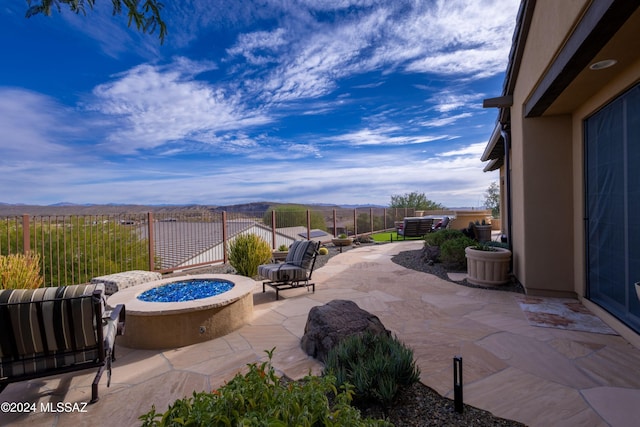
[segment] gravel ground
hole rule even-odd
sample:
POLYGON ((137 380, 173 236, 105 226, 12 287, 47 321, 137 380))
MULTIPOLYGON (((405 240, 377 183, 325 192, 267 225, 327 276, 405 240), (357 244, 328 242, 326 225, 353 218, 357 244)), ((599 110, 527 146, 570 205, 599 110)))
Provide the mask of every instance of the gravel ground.
MULTIPOLYGON (((381 406, 359 406, 364 417, 385 418, 397 427, 405 426, 490 427, 521 427, 525 424, 493 416, 490 412, 464 404, 462 414, 455 411, 453 400, 441 396, 431 388, 421 383, 416 383, 410 387, 402 390, 393 405, 385 411, 381 406)), ((451 281, 447 275, 447 270, 440 264, 431 265, 424 261, 422 250, 402 251, 392 258, 393 262, 408 268, 436 275, 445 280, 451 281)), ((319 255, 316 259, 315 269, 319 268, 326 264, 330 258, 339 254, 340 249, 328 244, 329 255, 319 255)), ((201 268, 189 273, 233 273, 234 269, 228 265, 201 268)), ((522 287, 514 283, 497 288, 488 288, 503 291, 522 292, 522 287)), ((465 281, 453 282, 465 286, 478 287, 465 281)), ((355 245, 341 249, 345 252, 359 245, 355 245)))

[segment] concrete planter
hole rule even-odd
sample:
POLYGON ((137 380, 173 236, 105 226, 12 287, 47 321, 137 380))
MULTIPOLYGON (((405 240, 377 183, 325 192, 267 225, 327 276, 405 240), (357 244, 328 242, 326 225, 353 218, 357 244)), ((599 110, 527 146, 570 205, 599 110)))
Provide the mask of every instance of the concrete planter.
POLYGON ((350 246, 353 242, 354 241, 350 238, 335 238, 331 240, 333 241, 331 242, 335 245, 333 246, 350 246))
POLYGON ((491 235, 492 225, 488 224, 486 225, 477 225, 473 226, 475 227, 476 241, 477 239, 479 243, 491 241, 491 235))
POLYGON ((492 248, 496 251, 486 251, 474 249, 471 247, 466 247, 465 252, 467 260, 467 280, 473 284, 485 286, 498 286, 509 282, 509 267, 511 256, 511 251, 503 248, 492 248))
POLYGON ((285 261, 288 254, 288 251, 284 251, 274 250, 272 254, 272 260, 277 262, 278 261, 285 261))

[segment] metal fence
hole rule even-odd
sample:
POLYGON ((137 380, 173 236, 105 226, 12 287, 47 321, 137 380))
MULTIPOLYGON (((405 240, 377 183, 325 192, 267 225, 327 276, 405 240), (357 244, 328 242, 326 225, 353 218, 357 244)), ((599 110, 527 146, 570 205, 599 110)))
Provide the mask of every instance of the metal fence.
POLYGON ((275 249, 283 245, 288 246, 293 240, 312 239, 328 244, 333 237, 343 234, 355 237, 394 228, 394 222, 415 213, 410 209, 362 208, 356 209, 326 208, 309 210, 302 209, 257 211, 219 212, 210 210, 178 211, 167 213, 134 213, 91 215, 29 215, 0 217, 0 255, 35 252, 40 255, 42 275, 46 286, 57 286, 88 282, 94 277, 130 270, 147 270, 167 272, 206 265, 226 263, 229 244, 240 234, 256 233, 275 249))

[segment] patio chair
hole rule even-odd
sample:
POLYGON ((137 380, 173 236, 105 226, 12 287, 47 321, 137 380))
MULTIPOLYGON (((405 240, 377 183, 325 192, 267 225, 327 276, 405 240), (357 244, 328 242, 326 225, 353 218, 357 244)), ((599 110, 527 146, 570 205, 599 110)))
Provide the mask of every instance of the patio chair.
POLYGON ((433 224, 433 218, 415 217, 409 217, 404 219, 403 223, 403 227, 397 231, 398 235, 403 237, 403 241, 407 237, 422 237, 431 232, 433 224))
POLYGON ((433 230, 448 229, 450 226, 450 219, 448 216, 444 216, 442 220, 437 223, 433 228, 433 230))
POLYGON ((103 297, 104 283, 32 289, 10 289, 0 290, 0 324, 2 331, 0 338, 0 393, 11 383, 93 368, 98 370, 91 385, 91 403, 98 401, 98 384, 104 371, 108 372, 107 388, 111 379, 111 365, 115 358, 115 337, 123 334, 125 319, 125 305, 118 305, 111 310, 106 310, 103 297))
POLYGON ((271 286, 276 292, 276 300, 279 300, 279 291, 303 286, 312 287, 313 292, 315 292, 315 284, 310 282, 320 242, 308 241, 296 241, 290 246, 287 257, 283 263, 276 263, 261 265, 258 268, 258 273, 260 277, 266 279, 263 283, 263 292, 265 292, 265 286, 271 286))

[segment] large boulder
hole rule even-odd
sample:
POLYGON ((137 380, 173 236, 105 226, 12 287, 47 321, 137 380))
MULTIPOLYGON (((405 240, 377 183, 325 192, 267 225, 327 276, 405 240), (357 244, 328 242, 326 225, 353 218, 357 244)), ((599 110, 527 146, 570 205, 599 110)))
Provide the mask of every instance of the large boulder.
POLYGON ((354 302, 346 300, 333 300, 322 306, 316 306, 310 310, 301 343, 302 349, 309 355, 323 362, 326 360, 328 352, 344 338, 356 334, 361 334, 367 331, 377 334, 383 334, 390 335, 390 331, 385 328, 378 317, 358 307, 354 302))

